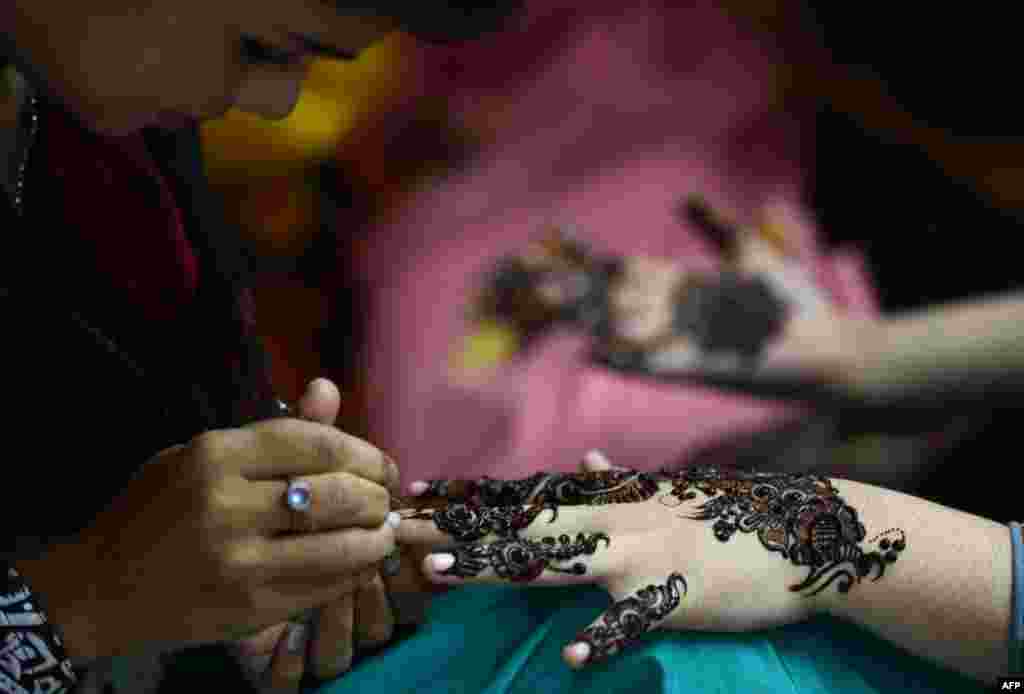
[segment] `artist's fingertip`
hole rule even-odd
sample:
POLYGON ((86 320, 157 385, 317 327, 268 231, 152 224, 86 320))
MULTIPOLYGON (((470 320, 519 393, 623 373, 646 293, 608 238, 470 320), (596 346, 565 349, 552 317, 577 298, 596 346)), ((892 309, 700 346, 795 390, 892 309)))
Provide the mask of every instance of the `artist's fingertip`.
POLYGON ((411 495, 416 496, 424 494, 429 488, 429 482, 418 480, 409 484, 409 491, 411 495))
POLYGON ((386 519, 386 524, 391 526, 394 529, 398 529, 401 523, 402 519, 401 515, 397 511, 392 511, 387 514, 386 519))
POLYGON ((455 563, 455 556, 447 553, 429 554, 425 559, 425 565, 428 570, 433 573, 441 573, 451 568, 455 563))
POLYGON ((564 658, 567 664, 574 669, 580 669, 585 666, 590 656, 591 650, 589 644, 582 642, 576 642, 566 647, 563 651, 564 658))

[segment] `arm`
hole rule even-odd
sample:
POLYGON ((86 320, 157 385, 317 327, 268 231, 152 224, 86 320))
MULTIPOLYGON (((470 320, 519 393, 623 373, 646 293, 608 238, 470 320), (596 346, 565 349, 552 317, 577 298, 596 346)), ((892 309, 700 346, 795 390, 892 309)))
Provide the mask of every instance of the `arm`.
POLYGON ((913 653, 969 675, 988 681, 1009 673, 1007 642, 1010 616, 1012 577, 1010 533, 1005 526, 898 492, 839 479, 834 483, 850 506, 858 509, 869 534, 893 527, 904 529, 908 547, 877 582, 858 585, 845 594, 826 590, 825 612, 858 624, 913 653))
POLYGON ((891 396, 925 391, 990 388, 1016 390, 1024 380, 1024 294, 1017 293, 997 298, 956 303, 864 325, 860 339, 848 341, 850 348, 840 377, 845 387, 857 394, 891 396))
POLYGON ((602 584, 617 603, 577 636, 565 655, 573 667, 605 658, 634 643, 638 633, 652 629, 742 631, 764 629, 824 613, 858 623, 910 652, 985 681, 1009 673, 1008 644, 1012 579, 1010 532, 1002 525, 883 488, 819 476, 751 472, 707 466, 688 466, 665 476, 618 470, 587 477, 554 473, 508 483, 420 485, 427 493, 470 502, 469 508, 453 504, 407 517, 399 533, 402 542, 452 547, 451 538, 470 542, 455 549, 440 566, 431 556, 424 566, 429 578, 442 583, 507 580, 550 585, 584 581, 602 584), (492 503, 514 499, 530 504, 525 514, 492 503), (544 539, 565 534, 560 546, 544 539), (522 549, 522 562, 508 548, 522 549), (658 592, 636 592, 645 585, 658 592))

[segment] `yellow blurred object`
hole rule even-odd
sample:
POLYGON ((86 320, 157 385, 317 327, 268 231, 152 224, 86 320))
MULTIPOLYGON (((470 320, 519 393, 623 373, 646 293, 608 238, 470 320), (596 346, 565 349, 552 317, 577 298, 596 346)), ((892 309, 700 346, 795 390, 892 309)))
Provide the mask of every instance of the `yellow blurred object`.
POLYGON ((784 224, 768 219, 763 219, 758 228, 759 235, 766 241, 779 251, 784 256, 792 256, 794 252, 787 235, 786 229, 784 224))
POLYGON ((331 157, 338 142, 364 118, 388 104, 403 86, 409 52, 407 35, 395 32, 364 51, 358 59, 346 62, 322 59, 314 61, 293 113, 281 121, 271 121, 233 109, 224 118, 202 125, 207 172, 212 180, 280 174, 287 170, 304 167, 311 162, 331 157))
POLYGON ((482 374, 513 358, 520 346, 519 334, 509 325, 493 321, 477 324, 476 330, 464 338, 461 347, 453 354, 452 369, 458 375, 468 376, 482 374))

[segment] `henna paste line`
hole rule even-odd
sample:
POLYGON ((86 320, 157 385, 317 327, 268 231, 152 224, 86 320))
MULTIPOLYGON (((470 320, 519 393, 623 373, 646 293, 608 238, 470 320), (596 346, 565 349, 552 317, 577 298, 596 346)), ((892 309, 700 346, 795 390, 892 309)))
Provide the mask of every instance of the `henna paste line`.
POLYGON ((565 562, 584 555, 592 555, 597 551, 599 543, 603 541, 606 548, 610 545, 610 538, 604 533, 585 534, 580 532, 574 540, 565 533, 557 538, 546 537, 538 541, 524 538, 504 538, 491 543, 474 543, 450 549, 456 560, 451 567, 440 573, 465 578, 475 577, 490 567, 498 577, 515 582, 528 582, 536 579, 546 570, 578 576, 586 574, 586 565, 582 562, 575 562, 567 568, 555 567, 554 562, 565 562))
POLYGON ((636 593, 617 602, 598 619, 600 620, 577 634, 575 641, 588 644, 590 648, 589 662, 597 662, 605 659, 632 645, 644 633, 652 630, 679 606, 688 589, 686 579, 679 573, 674 572, 668 576, 665 585, 652 584, 640 589, 636 593))
POLYGON ((810 475, 758 473, 735 470, 726 475, 716 466, 695 466, 674 474, 670 495, 681 502, 694 499, 698 491, 707 498, 689 518, 696 520, 713 520, 712 529, 717 539, 724 543, 730 540, 736 532, 755 533, 764 549, 778 553, 795 565, 808 568, 808 575, 788 589, 814 596, 837 581, 837 591, 845 594, 856 583, 870 575, 875 582, 883 576, 887 565, 895 562, 906 547, 906 535, 901 529, 891 528, 875 536, 869 543, 878 540, 878 549, 866 553, 860 545, 867 535, 855 509, 847 504, 828 478, 810 475), (892 534, 899 534, 896 540, 888 539, 892 534))

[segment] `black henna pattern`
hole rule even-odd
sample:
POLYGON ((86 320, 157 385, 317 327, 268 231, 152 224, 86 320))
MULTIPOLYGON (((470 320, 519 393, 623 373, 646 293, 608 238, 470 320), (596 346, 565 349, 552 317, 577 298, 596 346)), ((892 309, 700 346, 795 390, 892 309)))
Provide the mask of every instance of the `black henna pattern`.
POLYGON ((459 503, 448 505, 437 510, 422 510, 408 516, 409 519, 433 520, 437 528, 460 542, 469 542, 481 539, 491 534, 507 538, 518 536, 519 531, 529 526, 543 510, 551 510, 550 524, 557 520, 557 508, 553 505, 511 506, 492 507, 480 505, 476 503, 459 503))
POLYGON ((827 478, 813 475, 760 473, 736 470, 725 473, 717 466, 694 466, 675 473, 672 477, 673 490, 668 494, 681 502, 695 499, 698 491, 707 498, 690 518, 697 520, 714 520, 712 527, 716 538, 725 543, 737 532, 756 534, 763 547, 809 570, 805 580, 790 586, 790 590, 815 595, 837 581, 838 592, 845 593, 856 583, 869 576, 875 581, 882 577, 887 565, 895 561, 906 546, 906 534, 900 529, 890 529, 871 539, 878 540, 878 550, 866 552, 859 546, 867 535, 855 509, 847 504, 827 478))
POLYGON ((431 481, 425 496, 449 497, 453 495, 466 502, 483 506, 509 506, 535 504, 560 505, 596 505, 645 501, 654 496, 658 489, 657 477, 647 473, 615 470, 578 473, 538 473, 529 477, 515 480, 503 480, 486 477, 465 483, 460 494, 454 491, 450 482, 446 480, 431 481))
POLYGON ((568 535, 563 534, 558 538, 546 537, 538 541, 514 537, 501 539, 491 543, 474 543, 457 547, 451 550, 456 562, 440 574, 468 578, 475 577, 490 567, 498 577, 515 582, 528 582, 536 579, 546 570, 579 576, 586 573, 586 565, 582 562, 575 562, 567 568, 555 567, 554 562, 566 562, 584 555, 593 555, 598 547, 598 543, 603 541, 607 548, 610 544, 610 538, 604 533, 585 534, 580 532, 574 540, 568 535))
POLYGON ((679 606, 688 589, 686 579, 680 574, 675 572, 669 575, 664 585, 651 584, 639 590, 635 594, 618 601, 602 615, 600 619, 577 635, 575 642, 587 643, 590 648, 589 662, 599 662, 634 644, 641 635, 655 628, 679 606))

